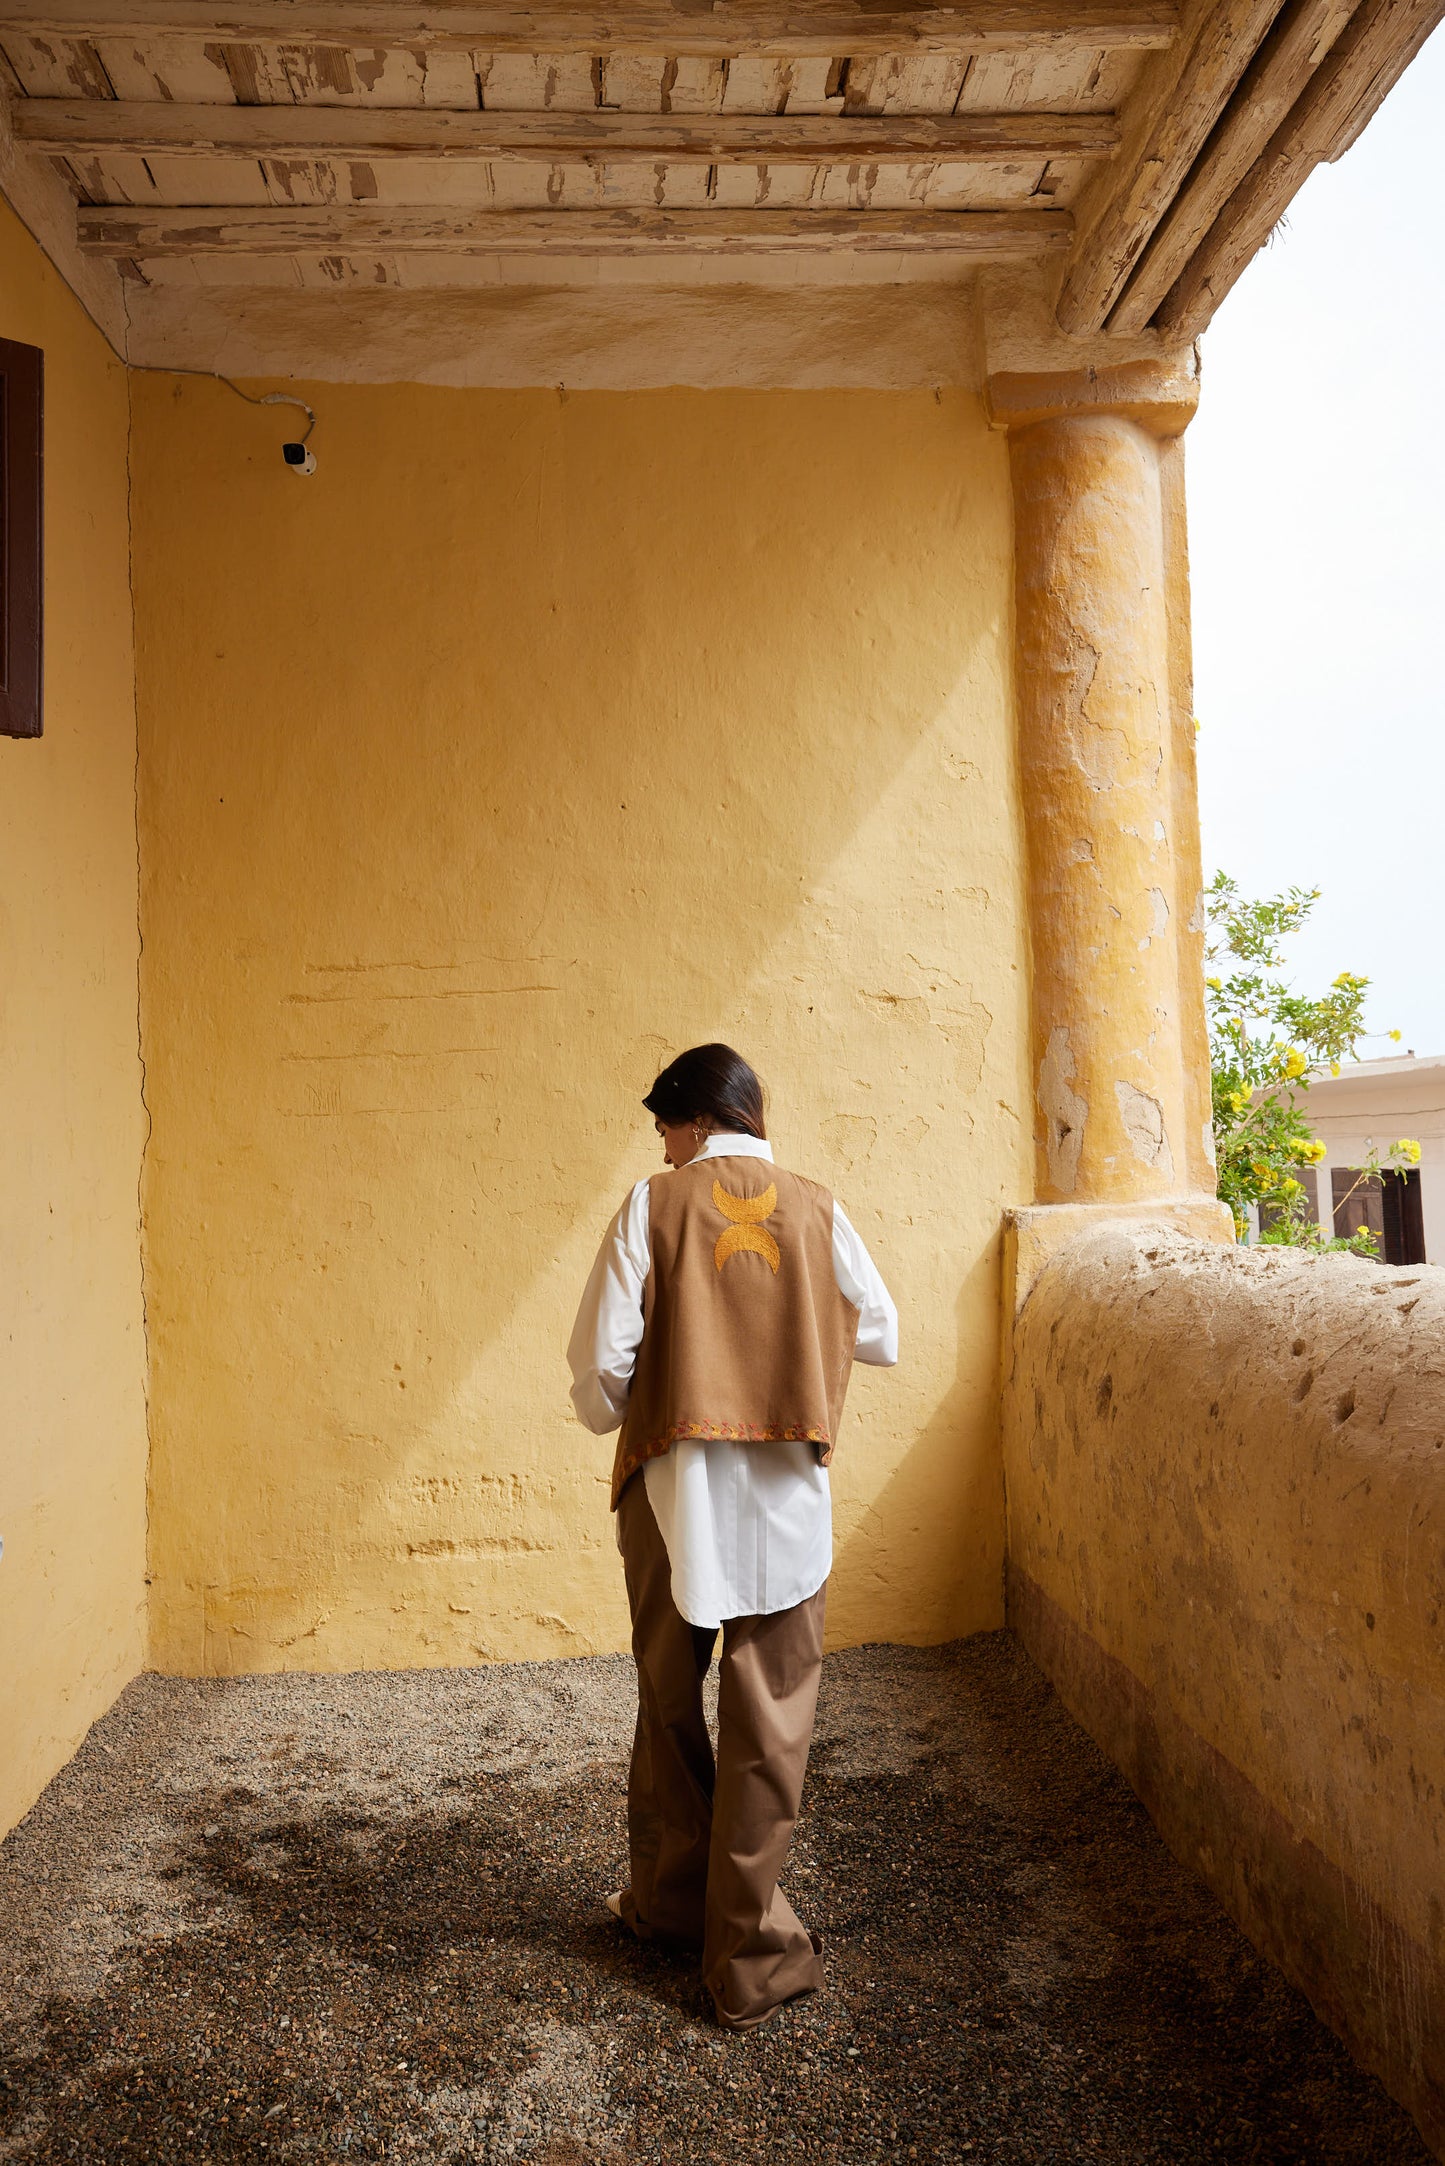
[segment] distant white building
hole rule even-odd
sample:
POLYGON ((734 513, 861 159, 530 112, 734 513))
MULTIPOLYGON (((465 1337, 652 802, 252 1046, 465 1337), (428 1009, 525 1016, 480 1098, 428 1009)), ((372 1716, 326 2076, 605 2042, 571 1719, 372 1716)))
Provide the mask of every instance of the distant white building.
POLYGON ((1366 1223, 1380 1236, 1382 1258, 1389 1263, 1445 1262, 1445 1055, 1418 1056, 1411 1054, 1345 1065, 1337 1078, 1327 1075, 1314 1079, 1300 1107, 1315 1136, 1325 1143, 1327 1155, 1318 1166, 1297 1170, 1318 1221, 1328 1233, 1347 1235, 1366 1223), (1404 1137, 1420 1142, 1419 1169, 1389 1177, 1377 1185, 1358 1185, 1358 1168, 1373 1150, 1383 1158, 1393 1143, 1404 1137))

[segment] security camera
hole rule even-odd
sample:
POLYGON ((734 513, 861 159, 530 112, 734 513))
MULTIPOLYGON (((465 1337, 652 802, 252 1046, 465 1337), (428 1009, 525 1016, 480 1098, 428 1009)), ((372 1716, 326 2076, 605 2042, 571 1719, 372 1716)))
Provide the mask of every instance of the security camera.
POLYGON ((315 473, 317 466, 316 457, 303 441, 284 442, 282 448, 283 458, 288 466, 301 475, 308 476, 315 473))

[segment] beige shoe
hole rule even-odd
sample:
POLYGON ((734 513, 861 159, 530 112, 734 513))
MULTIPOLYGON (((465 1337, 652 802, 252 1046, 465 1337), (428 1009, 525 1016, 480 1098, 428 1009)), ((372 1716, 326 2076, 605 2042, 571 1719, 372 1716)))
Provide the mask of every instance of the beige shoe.
POLYGON ((617 1891, 607 1895, 605 1899, 606 1908, 617 1920, 622 1921, 622 1905, 623 1891, 617 1891))

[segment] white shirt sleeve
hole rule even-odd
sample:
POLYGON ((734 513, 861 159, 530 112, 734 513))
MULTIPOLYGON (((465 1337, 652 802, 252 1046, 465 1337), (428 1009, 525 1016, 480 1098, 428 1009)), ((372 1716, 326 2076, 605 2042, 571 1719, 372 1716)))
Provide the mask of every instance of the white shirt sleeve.
POLYGON ((590 1431, 601 1435, 620 1427, 628 1402, 638 1347, 643 1335, 643 1291, 650 1266, 650 1185, 645 1178, 633 1188, 605 1235, 581 1300, 568 1348, 568 1359, 573 1378, 571 1397, 579 1418, 590 1431))
POLYGON ((835 1199, 833 1210, 833 1256, 836 1284, 847 1299, 860 1309, 860 1317, 853 1358, 858 1361, 875 1366, 893 1366, 898 1361, 898 1322, 896 1308, 862 1240, 835 1199))

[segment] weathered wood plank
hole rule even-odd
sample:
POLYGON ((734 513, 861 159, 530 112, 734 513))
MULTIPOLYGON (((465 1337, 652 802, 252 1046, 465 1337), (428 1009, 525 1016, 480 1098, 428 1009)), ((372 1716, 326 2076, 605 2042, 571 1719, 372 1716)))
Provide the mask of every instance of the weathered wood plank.
POLYGON ((1129 105, 1122 156, 1117 170, 1088 191, 1079 211, 1079 237, 1060 292, 1056 319, 1067 334, 1091 334, 1101 331, 1150 237, 1185 180, 1207 138, 1279 12, 1282 0, 1214 0, 1214 5, 1196 5, 1190 25, 1175 50, 1151 66, 1129 105))
POLYGON ((35 149, 61 155, 120 153, 148 156, 170 152, 284 159, 413 157, 547 162, 585 158, 693 163, 962 161, 1002 164, 1068 155, 1109 156, 1118 148, 1118 129, 1111 116, 982 114, 840 118, 784 115, 687 115, 594 110, 586 113, 357 107, 136 104, 86 98, 18 101, 13 117, 16 139, 35 149))
POLYGON ((138 158, 94 158, 81 156, 69 160, 69 171, 73 179, 77 201, 95 204, 143 204, 167 199, 158 193, 145 161, 138 158))
POLYGON ((969 55, 953 55, 909 55, 880 58, 849 69, 843 109, 846 115, 952 115, 968 71, 969 55))
MULTIPOLYGON (((554 176, 558 169, 540 166, 495 167, 487 162, 442 164, 404 160, 386 161, 333 161, 330 168, 349 182, 334 200, 374 203, 379 206, 439 204, 445 209, 549 208, 562 199, 573 208, 570 196, 560 199, 554 176), (504 176, 521 176, 533 183, 530 196, 519 198, 502 185, 504 176)), ((165 186, 165 161, 149 160, 161 190, 161 200, 176 204, 194 203, 203 199, 195 194, 182 197, 165 186)), ((294 200, 308 200, 299 189, 294 200)), ((288 164, 287 171, 301 170, 288 164)))
POLYGON ((659 54, 614 53, 602 59, 596 101, 598 108, 628 113, 655 114, 663 111, 663 84, 668 62, 659 54))
POLYGON ((1027 256, 1067 245, 1072 220, 1061 211, 964 211, 960 212, 780 210, 641 211, 637 210, 509 211, 338 205, 234 210, 227 207, 123 209, 83 206, 77 214, 80 245, 88 254, 114 257, 328 255, 368 255, 395 250, 475 254, 568 252, 611 255, 805 253, 848 251, 965 254, 991 258, 1027 256))
POLYGON ((1313 76, 1294 109, 1233 195, 1156 313, 1154 321, 1172 336, 1193 337, 1206 328, 1217 307, 1270 234, 1315 166, 1334 160, 1347 150, 1445 14, 1445 0, 1364 0, 1313 76))
POLYGON ((726 62, 720 57, 686 56, 665 61, 659 104, 659 110, 676 114, 717 112, 721 107, 726 84, 726 62))
POLYGON ((28 95, 61 98, 79 97, 108 100, 115 95, 98 50, 88 41, 14 35, 5 39, 5 57, 28 95))
POLYGON ((954 107, 954 111, 1117 112, 1132 92, 1141 68, 1150 65, 1151 55, 1131 51, 1040 49, 984 53, 970 58, 966 80, 954 107))
POLYGON ((1109 329, 1133 334, 1146 326, 1233 192, 1288 115, 1349 20, 1357 0, 1289 0, 1243 78, 1183 187, 1157 226, 1109 320, 1109 329))
POLYGON ((598 102, 592 57, 587 54, 518 54, 502 52, 473 55, 482 106, 498 111, 584 112, 594 110, 598 102))
POLYGON ((788 109, 791 101, 798 62, 750 54, 729 56, 722 63, 725 75, 718 110, 728 114, 776 115, 788 109))
POLYGON ((485 4, 485 0, 233 0, 217 7, 212 0, 0 0, 0 37, 17 34, 78 39, 185 35, 223 42, 438 46, 497 52, 659 53, 666 56, 765 53, 779 56, 932 53, 1018 48, 1037 43, 1060 46, 1157 48, 1168 44, 1178 24, 1178 0, 968 0, 915 0, 913 5, 873 6, 869 0, 715 0, 711 7, 684 0, 619 0, 618 6, 570 5, 564 0, 536 6, 485 4))
POLYGON ((224 64, 193 41, 148 40, 143 42, 105 41, 96 49, 109 82, 110 97, 149 102, 175 101, 191 105, 202 103, 231 103, 235 93, 224 64))

